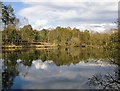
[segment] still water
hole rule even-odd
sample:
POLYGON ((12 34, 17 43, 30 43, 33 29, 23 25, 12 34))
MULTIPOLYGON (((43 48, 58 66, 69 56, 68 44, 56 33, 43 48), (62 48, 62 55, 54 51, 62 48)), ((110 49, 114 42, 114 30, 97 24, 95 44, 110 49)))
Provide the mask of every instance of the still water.
POLYGON ((26 49, 13 51, 7 50, 3 50, 1 62, 0 60, 0 66, 2 66, 2 88, 5 89, 112 89, 120 89, 120 71, 119 67, 120 61, 118 56, 115 55, 119 54, 116 51, 103 49, 103 48, 71 48, 67 49, 49 49, 43 50, 39 49, 26 49))

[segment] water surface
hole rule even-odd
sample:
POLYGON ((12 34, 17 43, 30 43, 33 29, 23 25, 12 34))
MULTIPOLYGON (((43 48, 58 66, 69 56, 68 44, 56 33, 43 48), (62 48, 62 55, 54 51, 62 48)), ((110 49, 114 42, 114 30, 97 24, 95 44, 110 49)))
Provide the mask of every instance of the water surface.
POLYGON ((118 53, 114 54, 112 50, 108 50, 101 48, 72 48, 66 49, 68 48, 64 49, 52 49, 42 50, 28 49, 12 51, 4 50, 3 51, 1 62, 0 64, 3 63, 2 66, 2 85, 3 89, 97 89, 110 88, 119 89, 120 87, 119 80, 120 82, 120 77, 119 60, 118 56, 115 55, 118 53))

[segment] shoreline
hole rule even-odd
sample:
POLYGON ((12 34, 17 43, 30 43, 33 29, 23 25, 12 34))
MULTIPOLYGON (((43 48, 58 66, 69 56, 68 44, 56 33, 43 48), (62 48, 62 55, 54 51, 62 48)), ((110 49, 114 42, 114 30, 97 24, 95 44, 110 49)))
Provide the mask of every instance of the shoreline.
POLYGON ((6 45, 2 46, 2 49, 15 49, 18 48, 16 49, 21 48, 49 48, 57 46, 53 44, 54 45, 6 45))
POLYGON ((98 48, 102 48, 107 46, 102 46, 90 45, 86 45, 82 46, 84 45, 76 46, 74 46, 70 45, 72 46, 67 46, 63 45, 62 47, 62 45, 60 46, 56 44, 52 44, 50 45, 5 45, 1 46, 2 51, 3 50, 8 50, 6 49, 10 50, 21 49, 28 48, 41 49, 53 49, 57 47, 58 48, 63 48, 64 47, 65 48, 78 47, 82 48, 87 47, 96 48, 94 47, 98 48))

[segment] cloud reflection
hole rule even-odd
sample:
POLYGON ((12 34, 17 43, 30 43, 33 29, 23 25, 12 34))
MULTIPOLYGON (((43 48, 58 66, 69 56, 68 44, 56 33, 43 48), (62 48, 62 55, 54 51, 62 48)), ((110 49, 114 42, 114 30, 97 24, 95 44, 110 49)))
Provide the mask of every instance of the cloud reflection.
MULTIPOLYGON (((61 67, 55 65, 54 62, 50 61, 47 61, 43 62, 40 60, 34 60, 31 67, 27 68, 24 65, 20 64, 19 63, 18 68, 20 72, 21 73, 28 73, 25 76, 21 75, 16 79, 16 84, 25 89, 25 88, 34 89, 41 89, 45 88, 52 89, 61 89, 61 88, 65 89, 80 88, 90 88, 88 87, 87 87, 86 82, 87 82, 89 77, 92 77, 93 74, 101 73, 104 74, 109 73, 114 74, 115 66, 116 65, 112 65, 112 66, 108 63, 101 62, 100 59, 97 63, 91 62, 85 63, 82 61, 75 65, 71 64, 70 66, 64 66, 66 65, 60 66, 61 67), (21 82, 20 84, 18 78, 21 80, 22 80, 22 84, 21 82), (106 66, 101 66, 99 65, 103 64, 106 66)), ((17 86, 12 86, 15 87, 17 86)))

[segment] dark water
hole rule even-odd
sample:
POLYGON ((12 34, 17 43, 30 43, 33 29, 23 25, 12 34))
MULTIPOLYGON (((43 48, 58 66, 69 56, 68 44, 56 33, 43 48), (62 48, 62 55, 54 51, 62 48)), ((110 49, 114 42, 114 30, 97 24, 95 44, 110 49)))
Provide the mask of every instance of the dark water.
POLYGON ((2 88, 5 89, 100 89, 120 89, 120 71, 119 67, 120 63, 120 59, 117 50, 108 50, 101 48, 71 48, 69 49, 52 49, 42 50, 28 49, 12 51, 7 50, 3 50, 2 57, 0 64, 2 67, 2 88))

